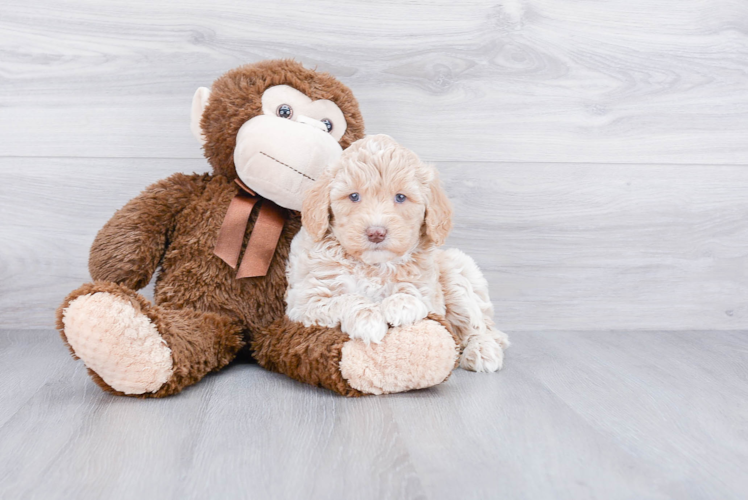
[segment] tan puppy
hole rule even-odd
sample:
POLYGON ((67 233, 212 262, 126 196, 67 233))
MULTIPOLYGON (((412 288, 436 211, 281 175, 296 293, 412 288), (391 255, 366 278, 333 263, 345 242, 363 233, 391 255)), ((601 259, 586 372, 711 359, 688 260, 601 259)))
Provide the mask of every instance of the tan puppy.
POLYGON ((503 366, 503 351, 509 344, 505 334, 493 328, 493 307, 489 299, 487 283, 474 261, 458 249, 440 250, 451 228, 452 207, 440 183, 436 169, 421 162, 417 156, 385 135, 375 135, 355 142, 327 169, 306 194, 302 209, 303 227, 292 242, 287 268, 288 288, 286 297, 288 318, 308 325, 340 326, 342 331, 365 342, 381 342, 389 327, 408 326, 432 313, 446 317, 461 340, 463 351, 461 366, 474 371, 496 371, 503 366))

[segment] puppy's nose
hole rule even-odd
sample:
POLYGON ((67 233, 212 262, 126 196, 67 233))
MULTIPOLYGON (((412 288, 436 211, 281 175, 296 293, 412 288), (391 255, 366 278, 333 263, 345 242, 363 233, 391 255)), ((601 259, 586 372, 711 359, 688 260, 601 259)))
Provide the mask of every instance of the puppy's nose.
POLYGON ((373 243, 378 243, 382 242, 385 238, 387 234, 387 229, 382 227, 375 226, 373 227, 369 227, 366 231, 366 235, 369 241, 373 243))

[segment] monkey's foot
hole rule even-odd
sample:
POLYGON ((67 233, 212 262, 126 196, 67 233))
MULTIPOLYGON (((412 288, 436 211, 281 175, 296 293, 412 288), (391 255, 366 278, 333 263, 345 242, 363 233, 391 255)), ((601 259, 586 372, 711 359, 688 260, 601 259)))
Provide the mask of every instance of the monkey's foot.
POLYGON ((457 357, 457 346, 453 336, 437 321, 426 319, 409 326, 390 329, 380 344, 366 344, 360 340, 350 340, 343 345, 340 366, 342 376, 352 387, 366 394, 380 394, 401 392, 434 386, 446 380, 454 369, 457 357))
POLYGON ((154 393, 170 379, 173 373, 173 364, 171 351, 153 323, 140 309, 139 305, 131 301, 128 297, 106 292, 98 292, 77 297, 62 311, 62 322, 64 326, 64 334, 75 355, 83 360, 84 364, 113 389, 129 395, 154 393))

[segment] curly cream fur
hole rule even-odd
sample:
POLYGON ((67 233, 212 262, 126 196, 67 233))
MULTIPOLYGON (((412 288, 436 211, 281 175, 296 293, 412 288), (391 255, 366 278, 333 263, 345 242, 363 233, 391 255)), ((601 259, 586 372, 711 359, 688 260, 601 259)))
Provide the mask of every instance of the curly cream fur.
POLYGON ((387 136, 377 134, 358 141, 345 151, 339 161, 329 167, 305 196, 302 212, 303 228, 292 242, 287 269, 289 286, 286 297, 288 318, 308 325, 338 326, 352 338, 379 343, 390 328, 412 325, 431 313, 446 316, 460 339, 464 350, 461 365, 465 368, 478 371, 495 371, 501 368, 508 341, 505 334, 493 328, 493 308, 488 296, 488 285, 473 260, 457 249, 443 250, 437 248, 446 238, 451 227, 452 208, 434 167, 421 162, 416 155, 387 136), (366 233, 371 227, 384 229, 386 236, 382 242, 370 241, 366 233), (405 201, 396 201, 396 194, 406 195, 405 201), (350 200, 351 193, 359 193, 358 201, 350 200))

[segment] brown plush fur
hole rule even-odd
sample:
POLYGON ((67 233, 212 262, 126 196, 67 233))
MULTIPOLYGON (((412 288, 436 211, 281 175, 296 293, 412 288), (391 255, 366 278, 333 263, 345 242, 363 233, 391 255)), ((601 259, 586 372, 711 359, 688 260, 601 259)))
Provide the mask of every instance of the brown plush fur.
MULTIPOLYGON (((176 393, 230 362, 245 342, 284 316, 285 266, 291 240, 301 227, 299 213, 290 211, 267 275, 263 277, 236 279, 234 270, 213 254, 216 238, 230 202, 238 190, 233 160, 236 133, 242 124, 260 112, 262 92, 270 86, 285 83, 315 99, 329 99, 337 104, 346 117, 347 129, 340 141, 342 148, 363 137, 364 127, 357 103, 349 89, 328 74, 311 71, 292 61, 266 61, 230 71, 215 82, 201 123, 205 140, 205 153, 213 168, 213 174, 191 175, 176 174, 151 186, 115 214, 99 232, 91 249, 89 268, 95 282, 83 286, 69 295, 57 311, 57 326, 67 345, 62 318, 66 306, 77 296, 105 291, 127 300, 152 321, 172 351, 174 375, 159 391, 141 397, 158 397, 176 393), (159 266, 153 305, 134 291, 145 286, 159 266)), ((346 395, 352 391, 341 379, 332 384, 320 381, 335 378, 331 373, 337 365, 330 352, 338 352, 340 331, 285 325, 283 329, 273 327, 270 333, 282 337, 272 345, 279 349, 292 349, 314 334, 324 342, 315 347, 308 346, 309 361, 286 368, 292 372, 304 372, 305 381, 325 386, 346 395)), ((93 380, 107 391, 117 393, 92 371, 93 380)), ((271 366, 268 355, 259 342, 257 356, 271 366)), ((245 247, 254 226, 256 212, 250 219, 244 242, 245 247)), ((285 372, 280 356, 273 368, 285 372)))
MULTIPOLYGON (((176 174, 170 178, 160 181, 126 204, 99 232, 91 249, 90 272, 94 280, 119 283, 137 289, 148 283, 158 263, 161 267, 154 293, 155 304, 171 309, 187 308, 224 315, 230 319, 241 321, 249 331, 260 330, 285 313, 284 297, 286 286, 285 265, 291 241, 300 227, 299 213, 290 211, 266 277, 236 279, 234 270, 213 254, 216 239, 229 204, 240 188, 223 176, 176 174)), ((244 241, 245 247, 258 214, 256 210, 250 219, 244 241)))
POLYGON ((343 344, 351 339, 338 328, 313 327, 305 327, 301 324, 293 322, 285 316, 264 330, 255 335, 252 344, 256 359, 260 365, 269 370, 283 373, 298 381, 329 389, 348 397, 365 395, 350 386, 342 376, 339 368, 343 344))

